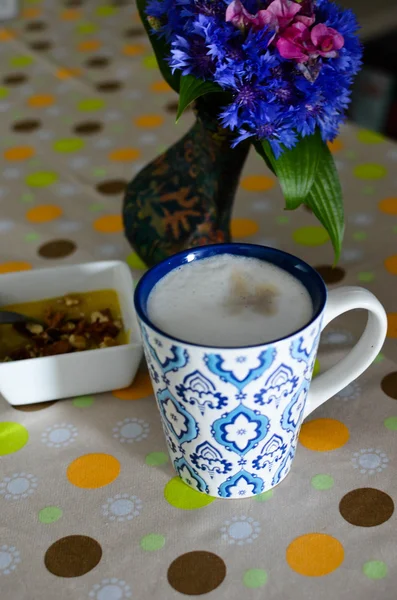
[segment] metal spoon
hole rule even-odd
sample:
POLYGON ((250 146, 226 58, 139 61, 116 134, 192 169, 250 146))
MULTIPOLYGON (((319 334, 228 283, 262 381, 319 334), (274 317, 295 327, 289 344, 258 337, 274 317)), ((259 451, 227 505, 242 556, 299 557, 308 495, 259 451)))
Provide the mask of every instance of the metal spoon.
POLYGON ((16 312, 3 310, 0 309, 0 325, 6 324, 25 323, 33 323, 38 324, 45 327, 45 323, 42 320, 25 315, 16 312))

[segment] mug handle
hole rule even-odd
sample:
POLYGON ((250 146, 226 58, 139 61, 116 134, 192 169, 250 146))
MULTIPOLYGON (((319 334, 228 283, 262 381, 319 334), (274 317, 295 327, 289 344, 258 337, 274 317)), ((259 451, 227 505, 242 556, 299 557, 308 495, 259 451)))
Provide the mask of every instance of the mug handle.
POLYGON ((304 419, 321 405, 361 375, 371 364, 378 354, 382 347, 386 336, 387 328, 387 318, 384 308, 376 297, 370 292, 363 288, 350 286, 333 290, 329 293, 321 327, 321 331, 336 317, 348 311, 356 309, 364 309, 369 312, 367 324, 362 336, 346 357, 334 366, 314 379, 311 384, 306 402, 304 414, 304 419))

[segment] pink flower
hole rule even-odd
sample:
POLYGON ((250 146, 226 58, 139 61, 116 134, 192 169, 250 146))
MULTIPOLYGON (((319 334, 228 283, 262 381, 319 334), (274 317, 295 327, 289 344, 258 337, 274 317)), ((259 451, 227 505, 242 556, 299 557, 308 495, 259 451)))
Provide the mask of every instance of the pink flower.
POLYGON ((311 40, 314 46, 316 55, 328 58, 333 58, 337 56, 337 51, 341 49, 344 45, 344 37, 334 29, 330 28, 323 24, 317 24, 311 31, 311 40))
POLYGON ((343 47, 344 43, 344 39, 342 35, 335 30, 323 24, 318 24, 311 30, 302 22, 295 22, 283 32, 282 32, 276 44, 281 56, 287 59, 295 60, 300 63, 305 62, 312 58, 317 58, 319 55, 327 58, 333 58, 337 56, 337 51, 343 47))
POLYGON ((230 22, 234 25, 239 29, 244 28, 252 24, 255 20, 255 16, 250 14, 243 5, 240 0, 233 0, 228 6, 226 12, 226 22, 230 22))
POLYGON ((275 0, 264 10, 260 10, 256 15, 251 15, 245 8, 240 0, 233 0, 226 10, 226 21, 232 23, 239 28, 244 28, 250 26, 256 29, 261 29, 267 26, 277 31, 281 30, 288 26, 293 20, 296 14, 302 9, 298 3, 291 0, 275 0))

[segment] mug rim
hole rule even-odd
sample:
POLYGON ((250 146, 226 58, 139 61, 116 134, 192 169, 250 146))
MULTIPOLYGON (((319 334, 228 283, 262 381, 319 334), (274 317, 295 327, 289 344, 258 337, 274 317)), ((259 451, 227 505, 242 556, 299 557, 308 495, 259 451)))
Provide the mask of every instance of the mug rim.
POLYGON ((157 333, 175 342, 199 348, 211 348, 219 350, 238 350, 250 348, 258 348, 284 341, 289 339, 304 331, 314 323, 323 313, 327 299, 327 289, 324 281, 318 272, 306 262, 290 253, 274 248, 257 244, 241 243, 240 242, 215 244, 195 247, 181 251, 163 260, 146 271, 137 284, 134 294, 134 302, 136 313, 142 322, 157 333), (313 305, 313 314, 311 318, 305 325, 285 336, 261 343, 244 346, 218 346, 201 344, 178 338, 157 327, 149 317, 147 309, 147 301, 151 292, 158 283, 174 269, 194 261, 212 257, 223 254, 229 254, 262 260, 278 267, 296 277, 310 294, 313 305), (318 305, 315 309, 311 291, 298 275, 303 273, 320 295, 318 305), (290 269, 283 268, 284 263, 289 264, 290 269), (258 254, 264 254, 263 259, 258 254), (295 269, 297 273, 291 273, 295 269), (147 292, 146 287, 150 288, 147 292))

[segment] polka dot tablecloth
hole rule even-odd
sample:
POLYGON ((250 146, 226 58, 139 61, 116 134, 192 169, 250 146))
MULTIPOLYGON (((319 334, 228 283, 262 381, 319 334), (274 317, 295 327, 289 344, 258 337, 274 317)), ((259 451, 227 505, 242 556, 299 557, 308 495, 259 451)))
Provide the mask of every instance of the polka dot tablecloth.
MULTIPOLYGON (((176 477, 170 465, 148 375, 143 366, 131 387, 96 396, 86 396, 14 409, 0 398, 0 587, 2 600, 78 600, 173 599, 204 594, 215 600, 250 598, 312 600, 394 600, 397 582, 396 515, 397 407, 397 147, 378 135, 347 126, 332 147, 345 191, 347 225, 343 255, 337 268, 331 269, 333 253, 326 233, 306 209, 285 213, 278 185, 254 153, 247 162, 236 202, 233 224, 233 238, 278 247, 298 255, 315 266, 330 286, 361 284, 377 294, 387 309, 389 320, 388 341, 369 371, 309 417, 302 427, 298 452, 290 476, 278 487, 253 499, 226 502, 193 492, 176 477)), ((126 260, 138 278, 143 266, 122 237, 121 203, 126 182, 148 161, 182 135, 193 120, 189 112, 175 125, 176 97, 161 78, 133 4, 126 0, 104 3, 100 0, 25 1, 18 19, 0 27, 0 152, 3 158, 0 185, 0 273, 117 257, 126 260)), ((324 331, 315 373, 321 372, 340 359, 355 342, 365 323, 360 311, 336 320, 324 331)))

